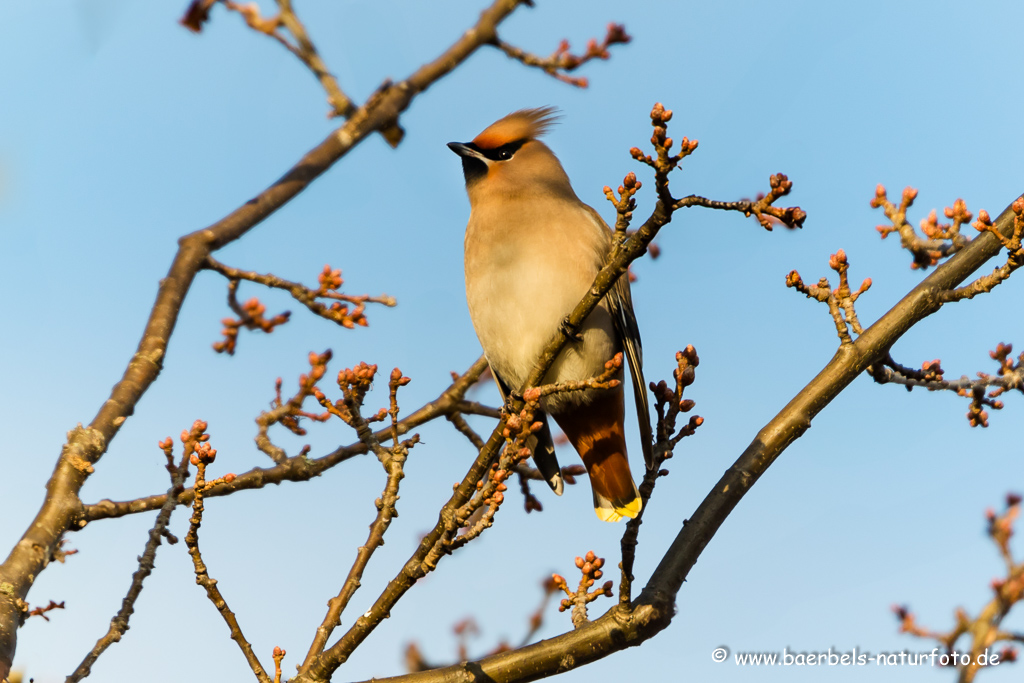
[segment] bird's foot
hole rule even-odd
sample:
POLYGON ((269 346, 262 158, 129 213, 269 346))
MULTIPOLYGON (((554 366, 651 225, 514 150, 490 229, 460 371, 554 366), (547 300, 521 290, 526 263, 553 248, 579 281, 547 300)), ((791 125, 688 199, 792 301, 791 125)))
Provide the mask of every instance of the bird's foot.
POLYGON ((568 340, 576 342, 583 342, 583 336, 580 332, 574 331, 568 316, 566 316, 561 323, 561 332, 568 340))

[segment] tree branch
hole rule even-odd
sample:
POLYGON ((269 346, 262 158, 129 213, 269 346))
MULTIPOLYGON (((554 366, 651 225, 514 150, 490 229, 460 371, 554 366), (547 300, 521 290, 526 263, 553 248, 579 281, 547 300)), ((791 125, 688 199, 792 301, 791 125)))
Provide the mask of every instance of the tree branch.
POLYGON ((397 84, 386 83, 339 128, 308 153, 278 181, 215 224, 182 237, 169 273, 161 282, 155 302, 137 351, 122 377, 89 426, 72 429, 47 486, 47 496, 32 523, 0 567, 0 678, 7 675, 14 655, 23 603, 35 578, 46 567, 61 536, 79 520, 82 508, 78 492, 146 390, 156 380, 183 302, 196 275, 211 253, 238 239, 294 197, 370 134, 395 126, 399 116, 419 94, 453 70, 480 47, 495 40, 497 27, 523 0, 497 0, 482 12, 478 22, 437 58, 397 84))
MULTIPOLYGON (((129 620, 134 611, 134 606, 142 590, 144 580, 153 572, 156 552, 165 534, 173 511, 175 507, 174 496, 182 489, 185 479, 188 475, 188 465, 192 450, 187 441, 181 461, 175 468, 172 455, 173 441, 169 438, 159 444, 166 454, 168 462, 167 466, 171 473, 171 485, 165 496, 166 501, 161 508, 156 520, 148 535, 148 539, 143 553, 139 558, 139 567, 133 575, 131 584, 120 609, 112 620, 106 634, 100 638, 76 669, 67 679, 66 683, 76 683, 90 675, 91 667, 103 652, 111 645, 120 640, 129 627, 129 620)), ((172 544, 177 539, 170 537, 172 544)))
POLYGON ((389 434, 392 440, 392 447, 386 450, 373 435, 366 422, 359 414, 357 403, 350 403, 353 420, 349 423, 359 430, 361 438, 377 455, 387 474, 387 482, 381 497, 376 500, 377 515, 370 525, 368 538, 364 544, 358 548, 357 555, 338 595, 328 602, 328 612, 318 629, 305 660, 309 662, 321 654, 335 627, 340 624, 341 615, 358 589, 365 569, 376 549, 384 544, 384 537, 393 518, 398 516, 397 505, 400 482, 404 477, 404 465, 410 445, 418 439, 418 435, 408 442, 399 442, 397 389, 410 381, 408 377, 403 377, 399 369, 395 368, 390 376, 389 383, 391 426, 389 434))
MULTIPOLYGON (((194 564, 196 583, 204 588, 209 599, 221 615, 230 630, 232 640, 235 640, 258 681, 262 683, 271 683, 270 679, 255 653, 250 643, 245 637, 236 616, 227 603, 218 586, 218 581, 211 577, 200 550, 198 533, 201 525, 204 511, 204 494, 208 486, 215 485, 213 481, 207 483, 205 476, 206 467, 215 460, 216 450, 210 447, 208 442, 195 443, 194 453, 190 461, 198 467, 194 486, 195 494, 192 506, 193 510, 188 531, 184 540, 194 564)), ((192 436, 200 438, 209 436, 205 432, 206 422, 197 422, 193 429, 192 436)), ((228 474, 224 479, 231 479, 234 475, 228 474)))
POLYGON ((240 311, 234 293, 238 280, 246 280, 274 289, 280 289, 285 291, 315 314, 351 330, 356 325, 367 326, 367 322, 363 311, 367 303, 374 303, 393 308, 397 303, 395 299, 385 294, 379 296, 342 294, 338 290, 343 282, 340 270, 332 270, 329 266, 325 266, 319 277, 320 286, 315 290, 298 283, 289 281, 271 274, 262 274, 230 267, 218 261, 211 256, 207 260, 204 267, 220 274, 229 280, 229 302, 237 314, 244 317, 244 311, 240 311), (354 304, 356 307, 351 313, 342 302, 354 304), (329 307, 318 299, 326 299, 333 302, 329 307))
MULTIPOLYGON (((306 481, 355 456, 369 452, 369 447, 362 441, 340 448, 320 458, 310 459, 303 453, 285 459, 274 467, 264 468, 258 467, 236 476, 231 483, 220 483, 205 491, 204 497, 226 496, 242 490, 259 489, 269 484, 279 484, 285 481, 306 481)), ((487 366, 486 358, 481 357, 460 377, 434 400, 398 422, 397 428, 400 436, 421 425, 460 409, 465 392, 476 383, 487 366)), ((94 521, 125 516, 161 508, 167 499, 165 493, 132 500, 116 502, 105 500, 83 506, 80 518, 72 530, 77 530, 94 521)), ((177 497, 178 505, 190 505, 195 491, 188 487, 177 497)), ((392 427, 374 431, 374 438, 386 440, 391 437, 392 427)))
MULTIPOLYGON (((527 403, 522 398, 530 388, 541 386, 545 375, 568 340, 574 338, 591 312, 626 272, 631 262, 643 254, 660 229, 670 221, 675 210, 692 204, 684 202, 678 206, 668 189, 668 175, 698 146, 684 137, 679 154, 670 156, 673 140, 666 136, 666 127, 673 114, 658 103, 650 113, 654 134, 652 141, 657 157, 643 156, 637 148, 633 148, 633 156, 654 169, 657 200, 653 213, 635 233, 623 241, 615 241, 611 252, 587 293, 563 322, 541 354, 533 369, 519 390, 519 398, 512 398, 506 406, 506 415, 495 428, 468 472, 440 512, 437 524, 422 540, 416 551, 373 604, 338 641, 313 662, 302 667, 296 681, 327 681, 332 674, 390 613, 392 608, 418 580, 434 569, 442 556, 451 552, 452 540, 461 525, 459 510, 470 501, 506 439, 506 427, 511 417, 520 415, 527 403)), ((790 184, 782 175, 772 177, 772 194, 759 202, 758 209, 763 212, 776 199, 789 192, 790 184)), ((784 210, 792 223, 802 223, 805 215, 798 207, 784 210)))
MULTIPOLYGON (((447 683, 454 680, 485 680, 497 683, 517 683, 539 679, 579 667, 626 648, 639 645, 665 628, 673 618, 677 593, 694 564, 732 510, 780 454, 809 428, 812 419, 873 362, 879 360, 910 327, 942 308, 939 294, 960 284, 988 260, 998 254, 1002 245, 995 236, 987 232, 969 243, 908 294, 855 341, 841 346, 829 364, 776 415, 760 432, 707 495, 692 516, 684 524, 638 598, 630 604, 618 604, 598 619, 573 631, 532 645, 444 668, 373 680, 377 683, 447 683)), ((1011 235, 1014 214, 1008 207, 994 224, 1003 236, 1011 235)))

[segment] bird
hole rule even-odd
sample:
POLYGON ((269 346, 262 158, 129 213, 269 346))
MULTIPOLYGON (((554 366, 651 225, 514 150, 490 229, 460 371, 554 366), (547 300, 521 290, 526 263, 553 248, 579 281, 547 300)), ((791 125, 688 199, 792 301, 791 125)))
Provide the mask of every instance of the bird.
MULTIPOLYGON (((542 351, 591 286, 612 247, 613 232, 597 212, 578 198, 558 158, 540 139, 560 117, 553 106, 518 110, 494 122, 469 142, 447 144, 461 159, 470 209, 464 244, 465 286, 470 317, 503 400, 522 387, 542 351)), ((643 505, 629 466, 624 426, 625 398, 621 380, 616 388, 603 390, 591 388, 544 397, 534 419, 542 424, 533 447, 533 461, 555 494, 562 495, 564 485, 546 416, 550 414, 579 454, 590 477, 595 513, 607 523, 638 516, 643 505)), ((630 367, 646 466, 653 467, 653 440, 642 368, 642 348, 627 275, 623 275, 595 308, 553 362, 542 382, 548 383, 590 379, 604 372, 606 361, 623 351, 630 367)))

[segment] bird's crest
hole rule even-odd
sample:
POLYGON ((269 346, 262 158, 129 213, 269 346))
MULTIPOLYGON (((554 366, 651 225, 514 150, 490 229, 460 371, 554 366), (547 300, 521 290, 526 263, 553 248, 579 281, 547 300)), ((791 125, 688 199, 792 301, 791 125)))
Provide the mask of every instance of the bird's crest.
POLYGON ((508 115, 492 124, 477 136, 472 142, 481 149, 493 149, 512 142, 523 140, 535 139, 545 134, 557 121, 559 117, 558 110, 554 107, 549 106, 540 108, 519 110, 508 115))

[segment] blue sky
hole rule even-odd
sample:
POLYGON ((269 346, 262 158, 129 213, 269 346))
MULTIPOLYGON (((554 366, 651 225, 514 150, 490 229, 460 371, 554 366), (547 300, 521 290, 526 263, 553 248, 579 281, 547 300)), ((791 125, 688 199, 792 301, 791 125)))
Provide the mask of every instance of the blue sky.
MULTIPOLYGON (((222 279, 202 273, 188 297, 160 379, 145 396, 82 492, 83 500, 134 498, 167 488, 158 441, 202 418, 209 422, 221 474, 267 464, 253 444, 254 418, 271 398, 276 376, 292 389, 310 350, 334 349, 333 371, 363 360, 413 377, 402 398, 407 412, 430 398, 479 355, 463 294, 461 245, 468 210, 458 161, 444 143, 468 139, 509 110, 555 104, 565 117, 548 138, 582 199, 612 217, 600 189, 638 168, 627 150, 649 139, 648 111, 657 100, 676 111, 670 133, 701 141, 673 182, 674 191, 730 200, 765 190, 769 174, 784 171, 796 184, 791 199, 810 215, 802 231, 764 233, 751 218, 690 210, 661 233, 662 259, 636 264, 635 304, 643 331, 647 379, 669 378, 675 350, 693 343, 702 360, 691 394, 706 424, 680 448, 645 517, 636 569, 643 582, 693 508, 758 431, 830 358, 838 341, 825 308, 784 288, 785 273, 797 268, 808 282, 826 274, 829 253, 845 248, 855 283, 870 276, 875 285, 858 303, 862 323, 875 321, 921 278, 893 238, 882 243, 873 227, 884 219, 867 205, 877 185, 920 188, 912 222, 961 198, 996 215, 1020 192, 1021 6, 1011 2, 681 3, 540 2, 516 12, 500 29, 504 39, 544 55, 566 36, 579 49, 611 21, 624 22, 635 41, 583 70, 592 86, 579 91, 485 49, 417 99, 402 119, 408 137, 397 151, 371 138, 291 203, 218 257, 226 263, 312 283, 325 262, 343 270, 346 292, 395 295, 398 308, 369 311, 370 328, 347 331, 301 313, 287 298, 242 286, 242 297, 259 295, 272 311, 293 309, 293 321, 270 335, 245 334, 233 359, 210 351, 227 310, 222 279)), ((186 3, 77 2, 7 3, 0 11, 7 34, 0 44, 0 283, 0 380, 2 547, 10 548, 31 521, 68 428, 90 421, 131 357, 178 236, 210 224, 263 189, 332 129, 318 84, 290 54, 219 9, 200 37, 175 24, 186 3)), ((988 430, 969 428, 963 399, 875 385, 863 376, 825 410, 738 506, 701 558, 679 595, 677 617, 655 640, 561 679, 636 677, 731 681, 952 680, 952 674, 918 666, 882 670, 749 668, 711 662, 710 651, 926 650, 933 646, 897 634, 890 604, 907 602, 929 627, 948 629, 958 604, 974 612, 987 601, 1001 562, 984 533, 983 511, 1021 488, 1020 396, 1011 396, 988 430)), ((207 562, 265 664, 274 645, 287 648, 286 673, 299 661, 363 538, 384 480, 379 464, 362 457, 317 479, 209 501, 202 536, 207 562)), ((546 510, 528 516, 514 500, 494 528, 419 584, 335 677, 344 681, 402 673, 401 650, 411 639, 439 663, 456 657, 452 623, 473 614, 483 629, 470 654, 482 654, 502 638, 518 641, 550 571, 572 576, 572 558, 591 549, 617 563, 619 528, 597 521, 585 482, 557 500, 538 489, 546 510)), ((153 516, 96 523, 68 538, 79 553, 39 577, 30 602, 67 601, 48 623, 34 618, 21 631, 16 665, 40 682, 62 680, 90 648, 120 604, 153 516)), ((164 545, 127 635, 94 666, 95 680, 247 677, 246 665, 193 576, 184 547, 164 545)), ((481 1, 369 3, 308 1, 296 7, 341 86, 360 102, 386 77, 402 78, 455 40, 486 4, 481 1)), ((1019 275, 989 295, 944 309, 901 339, 893 354, 909 366, 938 357, 951 377, 995 369, 987 354, 1000 340, 1024 346, 1019 275)), ((360 614, 407 558, 473 455, 465 440, 443 424, 426 427, 409 463, 397 519, 350 608, 360 614)), ((354 438, 339 422, 300 438, 277 435, 290 452, 309 442, 317 455, 354 438)), ((551 608, 541 637, 570 629, 569 619, 551 608)), ((1015 680, 1010 665, 985 674, 986 681, 1015 680)), ((171 530, 184 533, 188 514, 177 511, 171 530)), ((368 404, 383 405, 387 394, 378 386, 368 404)), ((653 206, 645 187, 637 215, 653 206)))

